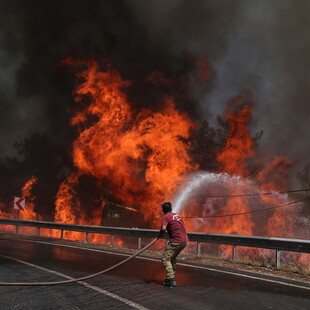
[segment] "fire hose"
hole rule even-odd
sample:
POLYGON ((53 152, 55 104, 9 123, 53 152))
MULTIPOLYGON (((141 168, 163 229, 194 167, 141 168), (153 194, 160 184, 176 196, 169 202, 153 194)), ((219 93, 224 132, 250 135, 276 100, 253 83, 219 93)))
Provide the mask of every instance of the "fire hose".
POLYGON ((108 268, 96 273, 83 277, 80 278, 61 281, 53 282, 4 282, 0 282, 0 286, 40 286, 59 285, 71 283, 72 283, 85 280, 96 277, 114 269, 127 262, 136 257, 152 246, 154 244, 155 244, 158 239, 158 237, 152 241, 139 251, 136 253, 130 256, 124 260, 108 268))

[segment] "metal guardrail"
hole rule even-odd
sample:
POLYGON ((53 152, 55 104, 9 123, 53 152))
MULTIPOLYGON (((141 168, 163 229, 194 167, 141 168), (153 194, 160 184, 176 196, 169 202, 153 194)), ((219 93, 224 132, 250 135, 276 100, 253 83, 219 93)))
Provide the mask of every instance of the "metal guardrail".
MULTIPOLYGON (((280 251, 289 251, 305 253, 310 253, 310 240, 291 239, 283 238, 275 238, 251 236, 232 235, 218 234, 200 233, 188 232, 189 241, 197 242, 197 255, 201 256, 201 243, 209 243, 229 245, 233 245, 232 255, 232 259, 236 261, 237 255, 237 246, 258 248, 271 249, 275 250, 276 256, 276 268, 280 268, 280 251)), ((110 227, 67 224, 50 222, 17 220, 13 219, 0 219, 0 224, 16 226, 16 233, 18 233, 19 226, 33 227, 37 228, 37 235, 40 236, 40 228, 60 230, 61 231, 60 238, 63 239, 63 232, 66 231, 85 232, 85 240, 88 241, 88 233, 107 234, 111 236, 111 244, 114 244, 114 235, 138 237, 138 249, 141 249, 142 238, 156 238, 158 234, 158 230, 131 228, 110 227)), ((166 233, 162 238, 165 239, 169 239, 166 233)))

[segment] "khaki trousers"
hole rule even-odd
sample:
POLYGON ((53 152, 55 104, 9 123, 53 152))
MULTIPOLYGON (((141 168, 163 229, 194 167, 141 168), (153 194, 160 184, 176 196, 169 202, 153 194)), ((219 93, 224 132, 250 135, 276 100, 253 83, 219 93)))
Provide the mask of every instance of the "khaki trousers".
POLYGON ((169 242, 165 249, 163 253, 162 261, 166 274, 166 279, 170 279, 175 277, 176 263, 176 259, 180 252, 186 247, 187 243, 173 243, 169 242))

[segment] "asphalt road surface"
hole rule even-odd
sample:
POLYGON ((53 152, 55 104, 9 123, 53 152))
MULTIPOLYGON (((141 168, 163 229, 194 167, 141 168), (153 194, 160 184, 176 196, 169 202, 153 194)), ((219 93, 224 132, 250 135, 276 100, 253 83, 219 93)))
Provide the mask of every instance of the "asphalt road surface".
MULTIPOLYGON (((239 275, 225 270, 219 271, 197 266, 178 265, 177 280, 178 288, 168 288, 161 285, 164 278, 164 274, 161 262, 155 259, 136 258, 107 273, 86 281, 56 286, 0 286, 0 309, 29 309, 33 310, 62 309, 68 310, 75 309, 158 309, 162 310, 173 309, 189 309, 193 310, 206 309, 232 309, 237 310, 248 309, 295 309, 310 309, 310 288, 301 288, 296 282, 289 285, 280 284, 284 279, 259 279, 254 275, 239 275)), ((126 256, 99 251, 93 251, 72 247, 68 247, 35 241, 15 240, 0 238, 0 282, 41 282, 65 280, 70 278, 77 278, 98 272, 126 258, 126 256)))

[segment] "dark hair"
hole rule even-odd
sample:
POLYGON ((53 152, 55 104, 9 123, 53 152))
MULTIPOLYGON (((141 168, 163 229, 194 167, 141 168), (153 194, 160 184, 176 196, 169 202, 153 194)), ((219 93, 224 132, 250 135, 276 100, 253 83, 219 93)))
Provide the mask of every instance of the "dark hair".
POLYGON ((170 202, 166 202, 162 204, 162 209, 164 213, 165 214, 172 211, 172 206, 170 202))

